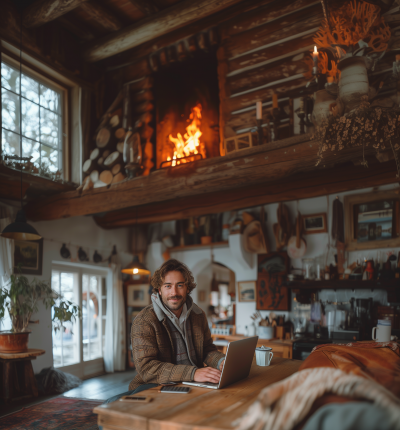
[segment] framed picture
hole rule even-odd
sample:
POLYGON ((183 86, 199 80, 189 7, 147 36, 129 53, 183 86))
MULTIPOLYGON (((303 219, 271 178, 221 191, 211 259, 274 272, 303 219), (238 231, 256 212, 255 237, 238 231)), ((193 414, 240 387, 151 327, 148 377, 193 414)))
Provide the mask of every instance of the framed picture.
POLYGON ((148 284, 131 284, 127 286, 127 301, 126 305, 133 307, 139 307, 146 306, 150 304, 149 286, 148 284))
POLYGON ((256 310, 279 310, 286 311, 290 310, 290 304, 288 288, 284 284, 286 279, 289 263, 289 259, 286 252, 272 252, 274 253, 260 254, 258 256, 256 298, 256 310))
POLYGON ((14 273, 19 274, 17 273, 36 275, 42 275, 43 247, 43 239, 36 241, 29 241, 15 240, 14 243, 15 247, 14 252, 14 273))
POLYGON ((327 226, 327 220, 326 213, 317 213, 319 214, 306 215, 302 215, 304 228, 304 233, 307 234, 323 233, 328 231, 327 226))
POLYGON ((206 291, 204 290, 199 290, 198 297, 199 302, 205 302, 206 300, 206 291))
POLYGON ((393 247, 400 247, 400 196, 396 190, 383 191, 345 196, 344 201, 345 233, 345 246, 347 251, 393 247))
POLYGON ((239 302, 253 302, 255 301, 256 291, 256 281, 246 281, 242 282, 238 282, 238 288, 239 302))

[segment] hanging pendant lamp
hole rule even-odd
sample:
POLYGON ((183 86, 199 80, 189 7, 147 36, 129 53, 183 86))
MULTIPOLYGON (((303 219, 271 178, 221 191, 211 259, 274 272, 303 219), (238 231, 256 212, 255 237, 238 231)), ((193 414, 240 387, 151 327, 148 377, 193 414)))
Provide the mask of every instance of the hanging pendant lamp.
MULTIPOLYGON (((10 239, 32 241, 41 239, 41 237, 35 229, 27 223, 25 214, 23 208, 22 200, 23 196, 22 185, 22 163, 23 159, 22 154, 22 81, 22 11, 21 12, 21 17, 20 48, 20 77, 19 81, 20 113, 20 154, 19 159, 21 160, 20 164, 21 172, 21 209, 17 213, 15 221, 4 228, 0 236, 10 239)), ((2 124, 0 124, 0 141, 1 143, 2 129, 2 124)), ((0 57, 0 64, 1 62, 1 55, 0 57)))
MULTIPOLYGON (((132 275, 150 275, 151 273, 146 267, 144 264, 139 261, 139 257, 135 254, 131 263, 127 266, 121 270, 122 273, 132 275)), ((135 227, 136 225, 135 240, 135 253, 137 250, 137 236, 138 238, 137 223, 138 217, 137 212, 137 208, 136 211, 136 222, 135 227)))

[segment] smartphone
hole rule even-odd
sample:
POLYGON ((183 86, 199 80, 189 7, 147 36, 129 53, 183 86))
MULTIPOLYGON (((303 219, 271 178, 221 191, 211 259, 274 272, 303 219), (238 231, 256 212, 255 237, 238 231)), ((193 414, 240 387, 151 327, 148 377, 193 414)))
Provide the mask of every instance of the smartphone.
POLYGON ((160 392, 165 393, 186 394, 190 392, 190 388, 189 387, 175 386, 163 386, 160 391, 160 392))
POLYGON ((133 402, 138 402, 147 403, 151 401, 152 399, 151 397, 141 396, 137 396, 134 395, 130 396, 124 396, 119 399, 120 401, 133 402))

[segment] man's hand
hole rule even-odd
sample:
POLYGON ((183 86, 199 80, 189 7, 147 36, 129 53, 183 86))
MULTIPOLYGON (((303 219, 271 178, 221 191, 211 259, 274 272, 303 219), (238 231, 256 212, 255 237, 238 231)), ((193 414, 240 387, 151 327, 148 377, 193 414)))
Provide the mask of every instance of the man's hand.
POLYGON ((194 381, 197 382, 209 382, 218 384, 220 380, 221 375, 221 371, 220 370, 209 367, 204 367, 206 368, 201 368, 196 370, 194 376, 194 381))
POLYGON ((224 366, 225 360, 223 360, 220 365, 219 370, 222 372, 224 366))

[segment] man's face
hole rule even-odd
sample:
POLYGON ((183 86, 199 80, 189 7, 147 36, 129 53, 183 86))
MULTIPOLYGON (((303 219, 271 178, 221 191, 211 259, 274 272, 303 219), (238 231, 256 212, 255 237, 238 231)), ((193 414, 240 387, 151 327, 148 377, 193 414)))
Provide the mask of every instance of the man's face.
POLYGON ((180 310, 186 301, 187 295, 187 287, 185 283, 185 280, 181 272, 177 271, 171 271, 166 274, 163 284, 161 287, 160 292, 161 297, 164 304, 167 308, 174 312, 180 310))

